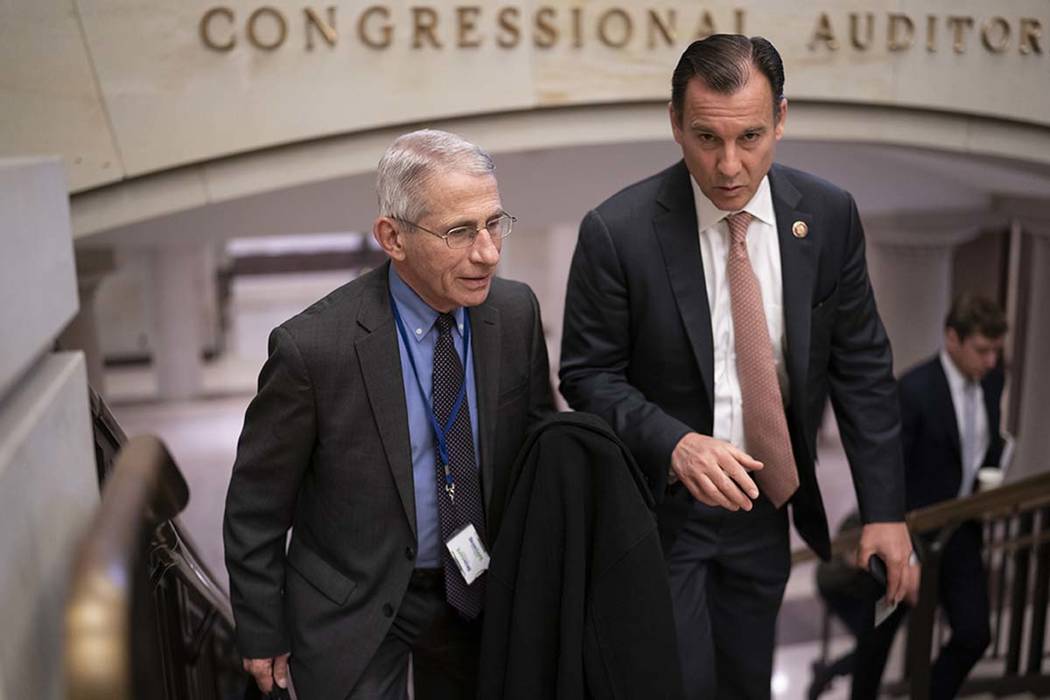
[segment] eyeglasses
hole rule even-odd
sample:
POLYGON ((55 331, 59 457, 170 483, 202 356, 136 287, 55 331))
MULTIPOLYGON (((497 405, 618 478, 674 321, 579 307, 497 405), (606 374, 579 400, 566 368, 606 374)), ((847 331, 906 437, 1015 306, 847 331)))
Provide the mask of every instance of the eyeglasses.
POLYGON ((487 230, 494 244, 510 236, 516 218, 506 213, 503 213, 488 220, 482 227, 470 226, 460 226, 452 228, 443 234, 433 231, 413 222, 396 217, 390 217, 395 220, 421 230, 444 240, 447 246, 452 249, 461 249, 471 247, 481 230, 487 230))

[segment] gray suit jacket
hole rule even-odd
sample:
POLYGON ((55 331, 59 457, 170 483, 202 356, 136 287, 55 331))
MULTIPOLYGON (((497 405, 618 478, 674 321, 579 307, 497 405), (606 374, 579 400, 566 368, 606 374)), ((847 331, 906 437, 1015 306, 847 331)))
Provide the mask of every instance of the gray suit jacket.
MULTIPOLYGON (((671 454, 678 441, 689 431, 710 435, 713 427, 714 348, 693 194, 686 165, 681 162, 618 193, 585 215, 568 281, 561 360, 561 391, 572 407, 605 417, 638 459, 656 499, 664 543, 668 546, 689 512, 690 495, 680 483, 664 493, 671 454)), ((786 414, 801 484, 791 502, 796 528, 812 548, 825 559, 830 555, 829 533, 815 471, 816 431, 830 393, 853 474, 864 522, 903 520, 904 512, 904 478, 900 445, 900 422, 889 341, 877 312, 865 262, 863 231, 854 201, 847 192, 807 173, 774 164, 769 173, 780 247, 790 400, 786 414), (807 225, 806 237, 792 235, 794 221, 807 225)))
MULTIPOLYGON (((293 677, 301 698, 344 698, 351 690, 391 624, 413 571, 417 540, 411 452, 399 351, 388 293, 388 263, 343 286, 272 331, 269 356, 261 372, 257 394, 247 411, 226 503, 224 537, 239 649, 246 658, 265 658, 291 651, 293 677), (287 529, 293 532, 286 552, 287 529)), ((512 463, 530 426, 551 410, 547 355, 536 298, 526 285, 495 279, 487 302, 471 310, 482 480, 490 541, 498 535, 512 463)))

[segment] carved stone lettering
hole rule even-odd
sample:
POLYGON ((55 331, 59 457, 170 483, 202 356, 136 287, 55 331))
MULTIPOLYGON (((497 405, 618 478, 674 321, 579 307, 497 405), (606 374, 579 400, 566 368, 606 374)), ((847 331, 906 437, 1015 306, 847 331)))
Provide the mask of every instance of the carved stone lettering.
POLYGON ((1003 17, 994 17, 987 20, 982 24, 981 31, 981 40, 986 49, 994 53, 1001 53, 1005 51, 1010 41, 1010 33, 1011 29, 1009 23, 1003 17))
POLYGON ((914 36, 914 24, 910 17, 904 14, 892 13, 888 19, 888 31, 887 48, 891 51, 901 51, 911 47, 914 36))
POLYGON ((808 46, 811 51, 822 45, 833 52, 839 49, 839 43, 835 37, 830 18, 827 13, 821 13, 808 46))
POLYGON ((521 37, 520 20, 520 10, 516 7, 506 7, 501 9, 498 15, 498 21, 500 32, 497 38, 497 45, 502 48, 508 49, 516 47, 520 42, 521 37))
POLYGON ((306 49, 312 51, 314 48, 314 35, 319 32, 329 47, 335 47, 339 36, 336 31, 336 8, 331 6, 326 9, 327 20, 321 18, 313 8, 308 7, 304 9, 306 24, 306 49))
POLYGON ((258 48, 268 51, 273 51, 280 47, 286 40, 288 31, 287 22, 283 14, 274 7, 266 6, 257 9, 250 15, 247 24, 247 34, 250 42, 258 48), (265 26, 270 25, 263 32, 259 30, 260 25, 265 26))
POLYGON ((235 21, 235 13, 227 7, 216 7, 209 10, 203 15, 199 25, 199 32, 202 42, 210 49, 223 52, 231 51, 236 46, 236 37, 232 27, 235 21), (215 39, 214 29, 215 19, 222 18, 221 24, 229 25, 227 39, 223 40, 215 39))
POLYGON ((655 48, 658 44, 657 34, 663 39, 664 45, 669 47, 674 46, 676 39, 676 15, 675 10, 671 9, 666 11, 663 15, 654 10, 648 10, 648 16, 649 20, 648 45, 650 49, 655 48))
POLYGON ((391 45, 393 34, 393 28, 390 22, 390 10, 383 6, 371 6, 362 13, 357 24, 357 32, 359 40, 366 46, 373 49, 385 49, 391 45), (373 18, 378 18, 382 21, 377 28, 373 18))
POLYGON ((606 11, 600 15, 598 22, 598 38, 605 45, 612 48, 622 48, 630 42, 633 32, 633 26, 630 16, 623 10, 614 8, 606 11))

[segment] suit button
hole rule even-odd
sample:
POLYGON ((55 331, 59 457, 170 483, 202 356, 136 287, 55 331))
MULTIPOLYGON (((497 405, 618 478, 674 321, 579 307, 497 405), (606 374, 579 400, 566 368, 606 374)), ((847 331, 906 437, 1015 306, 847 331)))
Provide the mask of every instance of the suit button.
POLYGON ((414 548, 410 546, 405 548, 405 553, 406 559, 411 560, 415 560, 416 552, 414 548))
POLYGON ((383 605, 382 612, 385 617, 392 617, 394 610, 391 604, 388 603, 383 605))

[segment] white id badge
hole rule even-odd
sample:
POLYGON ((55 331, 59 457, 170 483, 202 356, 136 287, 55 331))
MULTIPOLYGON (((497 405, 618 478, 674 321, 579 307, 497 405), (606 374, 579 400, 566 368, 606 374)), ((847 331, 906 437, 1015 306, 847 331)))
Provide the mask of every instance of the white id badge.
POLYGON ((471 584, 489 567, 490 557, 473 524, 469 524, 452 535, 446 543, 448 549, 467 584, 471 584))
POLYGON ((887 603, 884 596, 878 600, 875 605, 874 626, 876 627, 883 623, 897 608, 897 603, 887 603))

